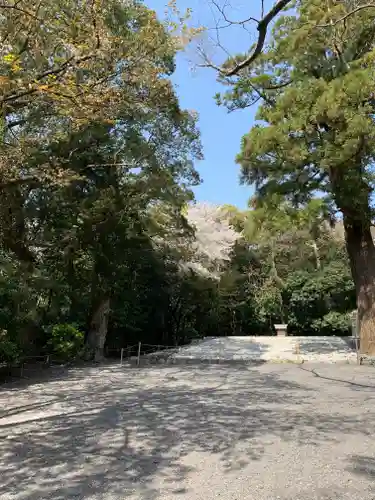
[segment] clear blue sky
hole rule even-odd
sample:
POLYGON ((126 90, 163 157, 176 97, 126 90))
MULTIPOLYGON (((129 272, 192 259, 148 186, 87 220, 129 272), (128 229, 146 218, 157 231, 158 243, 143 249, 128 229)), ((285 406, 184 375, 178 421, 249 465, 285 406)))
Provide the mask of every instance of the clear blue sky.
MULTIPOLYGON (((240 142, 243 135, 249 131, 254 121, 255 108, 229 113, 223 108, 217 106, 213 98, 214 94, 223 88, 216 82, 215 71, 204 68, 199 68, 193 72, 191 67, 199 61, 195 51, 192 47, 186 54, 179 54, 177 58, 177 70, 173 77, 182 107, 196 110, 199 115, 199 126, 202 138, 204 158, 197 166, 204 183, 195 189, 197 200, 221 204, 226 203, 235 205, 241 208, 246 208, 248 200, 253 192, 252 186, 239 186, 239 166, 235 164, 235 156, 240 150, 240 142)), ((221 43, 233 54, 249 47, 255 41, 255 34, 232 28, 220 30, 221 43)), ((209 0, 177 0, 178 7, 183 10, 190 6, 193 10, 193 21, 194 25, 214 26, 214 19, 209 0)), ((250 12, 244 7, 238 5, 236 10, 228 11, 227 15, 233 18, 245 18, 250 15, 259 16, 256 6, 252 7, 250 12)), ((160 17, 164 17, 166 0, 145 0, 146 4, 157 12, 160 17)), ((224 56, 212 47, 211 52, 213 57, 219 62, 224 60, 224 56)), ((216 33, 212 30, 212 37, 216 33)))

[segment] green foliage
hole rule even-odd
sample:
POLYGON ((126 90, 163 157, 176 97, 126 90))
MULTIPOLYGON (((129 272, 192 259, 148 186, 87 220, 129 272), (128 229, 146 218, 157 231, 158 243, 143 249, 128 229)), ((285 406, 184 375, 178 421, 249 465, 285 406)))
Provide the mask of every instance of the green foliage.
POLYGON ((0 363, 12 363, 16 362, 20 359, 21 355, 21 351, 18 345, 10 340, 3 337, 5 336, 0 336, 0 363))
POLYGON ((349 324, 348 315, 350 310, 355 308, 355 290, 348 266, 345 262, 335 261, 312 273, 301 271, 294 273, 287 281, 284 293, 284 299, 288 305, 290 331, 296 334, 313 335, 319 334, 346 335, 349 330, 349 324))
POLYGON ((333 311, 325 315, 322 319, 313 320, 312 324, 312 328, 316 333, 320 334, 324 334, 341 336, 345 336, 350 335, 351 325, 350 317, 350 313, 341 313, 333 311))
POLYGON ((82 350, 84 339, 84 335, 74 324, 56 324, 51 329, 50 338, 47 345, 48 352, 55 355, 60 358, 69 359, 74 357, 82 350))
MULTIPOLYGON (((348 17, 347 22, 329 25, 324 29, 318 28, 323 20, 335 15, 328 3, 301 1, 290 15, 281 16, 275 25, 268 49, 253 67, 242 72, 233 89, 226 94, 228 105, 242 107, 242 101, 251 99, 252 95, 262 96, 263 101, 257 112, 258 123, 243 137, 241 151, 237 159, 241 166, 243 183, 255 184, 259 195, 263 196, 278 193, 298 203, 308 202, 318 190, 348 216, 369 221, 369 193, 373 187, 373 155, 375 142, 373 85, 374 73, 374 39, 373 32, 374 12, 369 10, 348 17)), ((350 11, 350 1, 340 8, 350 11)))
POLYGON ((255 298, 256 303, 259 314, 265 323, 268 321, 270 325, 277 323, 284 323, 286 319, 282 294, 280 288, 273 282, 267 279, 258 293, 255 298))

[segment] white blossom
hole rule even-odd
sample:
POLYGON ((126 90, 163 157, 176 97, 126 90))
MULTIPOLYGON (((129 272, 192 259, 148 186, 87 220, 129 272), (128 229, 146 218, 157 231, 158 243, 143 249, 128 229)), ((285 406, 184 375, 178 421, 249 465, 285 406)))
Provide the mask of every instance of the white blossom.
POLYGON ((241 235, 233 229, 230 225, 225 212, 221 206, 204 203, 199 203, 189 206, 187 213, 187 218, 189 223, 195 230, 195 240, 193 244, 194 253, 192 261, 188 263, 192 269, 199 270, 205 274, 210 273, 214 276, 218 275, 225 262, 230 260, 231 253, 234 245, 241 235))

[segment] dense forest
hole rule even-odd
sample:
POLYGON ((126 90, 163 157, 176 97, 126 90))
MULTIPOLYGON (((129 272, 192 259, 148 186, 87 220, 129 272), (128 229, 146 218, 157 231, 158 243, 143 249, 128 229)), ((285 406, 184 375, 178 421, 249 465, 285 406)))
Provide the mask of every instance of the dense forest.
MULTIPOLYGON (((350 318, 363 284, 353 270, 353 227, 367 230, 371 216, 365 207, 372 178, 363 163, 372 157, 368 145, 354 167, 348 163, 347 170, 352 177, 327 181, 326 171, 333 177, 334 161, 346 162, 363 138, 370 144, 370 104, 366 100, 354 126, 349 110, 371 90, 364 84, 348 97, 340 86, 340 79, 367 78, 374 63, 360 60, 373 46, 374 35, 362 33, 363 42, 350 38, 353 63, 343 77, 332 55, 326 53, 324 69, 316 49, 317 37, 321 51, 329 35, 312 35, 308 51, 293 60, 287 38, 292 36, 296 48, 306 16, 314 23, 319 14, 308 11, 304 1, 298 14, 281 18, 268 52, 261 54, 255 69, 243 68, 228 92, 218 98, 219 104, 238 109, 255 102, 254 91, 262 98, 258 125, 244 138, 239 158, 243 182, 254 183, 257 191, 246 210, 195 202, 192 189, 201 182, 195 165, 203 156, 196 114, 181 108, 170 78, 175 68, 175 54, 193 34, 183 25, 174 30, 157 19, 154 12, 138 1, 125 3, 114 0, 75 3, 70 0, 47 0, 42 3, 19 0, 0 11, 1 52, 0 95, 2 105, 0 162, 0 362, 14 361, 24 355, 50 353, 62 358, 78 355, 100 359, 106 348, 124 347, 140 341, 157 345, 179 345, 201 337, 213 335, 273 335, 275 323, 287 321, 290 335, 347 335, 350 330, 350 318), (358 168, 364 172, 349 194, 342 187, 358 174, 358 168), (326 129, 303 110, 320 98, 313 111, 316 120, 328 122, 326 129), (332 103, 334 90, 344 101, 342 114, 332 103), (321 73, 314 89, 309 67, 321 73), (338 72, 332 85, 331 68, 338 72), (352 198, 350 210, 346 210, 348 195, 352 198), (365 182, 366 198, 359 196, 365 182), (301 88, 305 90, 304 100, 298 97, 301 88)), ((228 85, 227 76, 219 73, 219 79, 228 85)))

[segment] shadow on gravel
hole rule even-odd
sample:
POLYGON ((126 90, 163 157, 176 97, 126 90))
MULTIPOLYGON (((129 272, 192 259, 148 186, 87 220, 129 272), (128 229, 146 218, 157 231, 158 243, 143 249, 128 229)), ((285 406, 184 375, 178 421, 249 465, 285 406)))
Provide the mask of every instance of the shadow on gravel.
POLYGON ((25 366, 22 377, 20 374, 20 367, 16 368, 13 372, 14 373, 0 378, 0 395, 3 390, 8 391, 12 389, 17 390, 21 387, 31 386, 35 384, 44 383, 58 379, 62 379, 85 377, 89 369, 103 369, 120 365, 120 360, 113 360, 109 359, 98 365, 97 363, 89 362, 84 362, 68 365, 41 366, 41 364, 37 364, 33 365, 29 364, 25 366))
POLYGON ((0 427, 1 425, 1 419, 8 417, 17 415, 22 414, 22 413, 31 411, 40 410, 56 402, 57 399, 58 402, 58 398, 56 399, 45 403, 40 403, 28 404, 16 407, 12 407, 11 409, 7 410, 0 410, 0 427))
POLYGON ((179 358, 190 357, 190 356, 196 360, 204 360, 207 362, 214 359, 228 361, 241 361, 239 358, 257 359, 259 364, 263 361, 258 358, 270 350, 267 345, 256 342, 250 337, 243 337, 239 338, 235 337, 216 337, 214 338, 207 338, 198 343, 183 347, 180 350, 175 357, 179 358))
POLYGON ((358 475, 364 476, 373 480, 375 480, 375 457, 363 456, 353 456, 351 460, 351 465, 346 469, 355 474, 360 474, 358 475))
POLYGON ((375 389, 375 385, 373 384, 371 385, 359 383, 349 380, 341 379, 330 377, 325 376, 318 372, 318 369, 311 369, 305 368, 301 365, 299 365, 298 368, 303 371, 309 373, 310 373, 317 378, 324 380, 341 383, 346 384, 352 387, 353 389, 358 388, 360 390, 364 388, 367 389, 375 389))
MULTIPOLYGON (((348 434, 373 435, 374 413, 364 413, 359 426, 358 415, 312 411, 306 402, 316 396, 317 390, 285 379, 275 372, 267 373, 255 368, 250 369, 238 366, 229 368, 217 366, 168 369, 155 368, 106 372, 99 369, 85 371, 85 377, 58 379, 34 388, 33 395, 55 412, 37 415, 29 403, 24 405, 23 422, 8 421, 10 413, 0 418, 0 451, 2 459, 0 466, 0 499, 16 491, 15 500, 62 500, 84 498, 127 498, 136 490, 136 497, 149 500, 159 500, 168 495, 188 494, 181 483, 194 468, 186 463, 188 455, 195 454, 206 457, 214 454, 221 462, 224 470, 231 471, 242 468, 251 461, 261 458, 268 443, 277 440, 316 445, 339 442, 348 434), (159 488, 152 482, 156 478, 163 483, 163 489, 159 488)), ((15 410, 18 419, 23 408, 20 404, 15 410)), ((197 467, 202 467, 203 461, 199 459, 197 467)), ((39 412, 47 412, 46 407, 41 407, 39 412)))
POLYGON ((345 338, 341 337, 329 337, 326 336, 322 337, 304 337, 299 339, 299 342, 301 354, 326 354, 345 353, 353 351, 353 349, 345 338))

